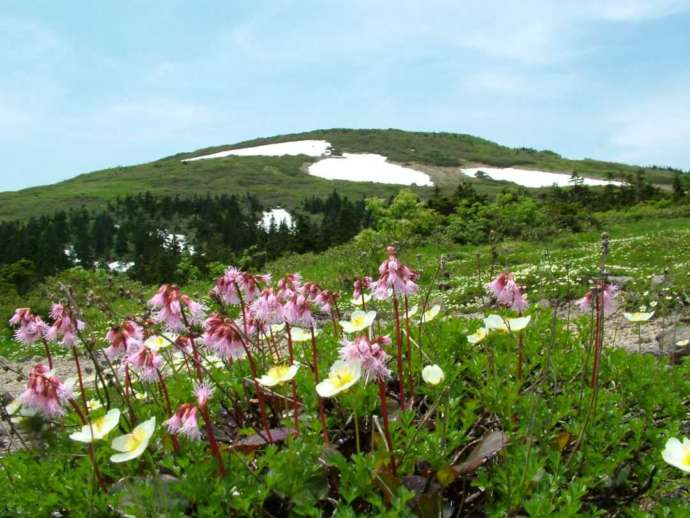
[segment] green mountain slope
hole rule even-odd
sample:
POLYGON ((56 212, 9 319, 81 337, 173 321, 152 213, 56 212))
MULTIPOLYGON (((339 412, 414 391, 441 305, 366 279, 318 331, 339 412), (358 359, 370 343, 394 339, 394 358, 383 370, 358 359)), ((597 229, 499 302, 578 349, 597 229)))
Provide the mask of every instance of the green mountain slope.
MULTIPOLYGON (((183 153, 141 165, 114 168, 81 175, 60 183, 0 194, 0 220, 20 218, 81 206, 98 207, 118 196, 148 191, 156 195, 232 194, 253 193, 267 206, 281 205, 292 208, 305 197, 330 193, 334 189, 353 198, 376 195, 384 196, 397 192, 399 186, 370 183, 326 180, 308 175, 306 166, 315 160, 307 156, 287 157, 230 157, 183 163, 182 159, 229 149, 301 139, 322 139, 331 142, 335 152, 378 153, 395 162, 414 165, 430 174, 436 183, 443 188, 453 188, 462 178, 456 169, 461 166, 484 165, 498 167, 516 166, 558 172, 577 172, 583 176, 599 178, 622 178, 640 169, 634 166, 591 160, 568 160, 550 151, 510 148, 479 138, 463 134, 407 132, 399 130, 365 130, 331 129, 251 140, 230 146, 210 147, 190 153, 183 153)), ((670 185, 674 172, 668 169, 646 168, 646 178, 656 184, 670 185)), ((479 189, 489 193, 500 190, 504 183, 472 179, 479 189)), ((423 196, 431 192, 431 188, 415 188, 423 196)))

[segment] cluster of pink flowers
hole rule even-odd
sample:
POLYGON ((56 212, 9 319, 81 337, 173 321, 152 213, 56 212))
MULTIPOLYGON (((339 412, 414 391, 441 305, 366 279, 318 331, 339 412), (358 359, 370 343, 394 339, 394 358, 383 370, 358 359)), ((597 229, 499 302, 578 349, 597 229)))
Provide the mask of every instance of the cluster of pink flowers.
POLYGON ((230 267, 217 281, 212 291, 222 301, 227 304, 240 304, 242 298, 245 303, 249 303, 258 297, 261 289, 260 285, 270 282, 270 275, 255 275, 242 271, 235 267, 230 267))
POLYGON ((183 307, 186 307, 189 313, 186 317, 189 324, 199 324, 204 321, 206 308, 186 295, 182 295, 178 286, 170 284, 163 284, 158 291, 149 301, 149 305, 156 310, 153 317, 156 322, 163 324, 172 331, 178 331, 185 328, 185 315, 183 315, 183 307))
POLYGON ((121 324, 113 325, 106 334, 106 340, 111 344, 104 351, 110 360, 115 359, 124 355, 129 351, 139 346, 143 340, 143 330, 138 324, 130 320, 124 320, 121 324))
POLYGON ((15 335, 16 340, 24 344, 29 345, 34 343, 44 337, 48 329, 48 327, 39 316, 32 314, 29 308, 18 308, 13 316, 9 321, 10 326, 18 326, 15 335))
POLYGON ((278 298, 284 302, 291 298, 296 294, 301 293, 302 287, 301 280, 301 275, 298 273, 294 273, 286 275, 278 281, 278 298))
POLYGON ((392 340, 387 336, 380 336, 371 340, 365 335, 357 337, 353 342, 343 338, 340 352, 340 356, 343 360, 360 362, 366 381, 371 379, 377 382, 384 381, 390 377, 390 371, 387 367, 389 356, 384 350, 384 346, 390 345, 392 340))
POLYGON ((242 334, 237 324, 233 319, 214 313, 204 323, 204 332, 202 336, 202 340, 216 355, 222 359, 237 359, 245 356, 245 351, 242 334))
POLYGON ((275 293, 273 289, 269 287, 264 289, 258 297, 252 303, 250 309, 254 316, 268 325, 281 323, 283 320, 283 307, 278 297, 275 293))
MULTIPOLYGON (((603 310, 605 315, 608 315, 614 312, 616 308, 615 298, 619 290, 618 286, 611 284, 602 283, 600 282, 597 287, 602 291, 603 310)), ((586 295, 575 302, 582 311, 586 312, 591 310, 594 297, 595 290, 590 290, 585 294, 586 295)))
POLYGON ((72 398, 72 393, 71 389, 62 383, 60 379, 52 374, 48 367, 38 363, 30 372, 27 387, 19 398, 20 403, 24 406, 35 410, 48 418, 64 414, 63 406, 72 398))
POLYGON ((283 317, 286 323, 290 325, 300 326, 309 328, 316 325, 310 310, 310 301, 303 294, 296 293, 284 304, 283 317))
POLYGON ((528 302, 526 297, 523 293, 521 288, 515 281, 512 273, 502 272, 491 282, 484 286, 494 297, 499 305, 503 305, 521 313, 528 307, 528 302))
POLYGON ((419 277, 418 273, 401 263, 397 257, 395 248, 391 246, 387 247, 388 258, 379 266, 379 277, 375 282, 371 283, 371 287, 374 291, 376 298, 383 300, 388 299, 392 294, 399 295, 412 295, 418 291, 418 286, 416 282, 419 277))
POLYGON ((70 310, 62 304, 53 304, 50 315, 53 322, 46 332, 45 337, 48 341, 59 343, 64 346, 71 347, 76 343, 77 333, 85 328, 85 323, 75 318, 70 310))

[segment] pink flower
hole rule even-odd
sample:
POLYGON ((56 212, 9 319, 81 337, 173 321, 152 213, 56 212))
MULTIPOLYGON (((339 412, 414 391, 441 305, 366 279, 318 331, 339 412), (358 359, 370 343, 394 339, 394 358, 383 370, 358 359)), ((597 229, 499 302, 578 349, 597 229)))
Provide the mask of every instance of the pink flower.
POLYGON ((520 313, 528 308, 528 302, 520 287, 515 281, 512 273, 502 272, 491 282, 484 286, 495 298, 498 304, 508 307, 520 313))
POLYGON ((321 310, 326 313, 330 313, 334 305, 336 304, 340 297, 339 293, 328 290, 322 290, 317 296, 313 302, 320 306, 321 310))
POLYGON ((196 417, 197 410, 195 406, 188 403, 180 405, 180 406, 175 414, 169 419, 166 422, 168 430, 172 434, 181 434, 186 436, 192 440, 199 440, 201 436, 196 417))
POLYGON ((53 322, 52 326, 45 332, 45 338, 50 341, 55 342, 67 347, 71 347, 75 344, 77 331, 84 329, 85 325, 82 321, 74 318, 70 310, 61 304, 53 304, 50 316, 53 322))
POLYGON ((376 382, 384 381, 390 377, 390 371, 386 366, 389 356, 385 351, 383 346, 390 345, 391 341, 388 336, 382 336, 370 341, 366 335, 358 336, 353 342, 343 338, 339 356, 346 361, 355 361, 360 362, 366 380, 372 379, 376 382))
POLYGON ((261 293, 258 298, 252 302, 250 308, 252 312, 257 318, 270 325, 279 323, 283 321, 283 307, 277 296, 274 292, 272 288, 266 288, 261 293))
POLYGON ((125 361, 140 377, 144 382, 155 382, 160 379, 159 370, 163 363, 163 359, 161 355, 155 351, 143 345, 131 348, 128 353, 125 361))
POLYGON ((179 335, 175 340, 173 345, 175 349, 184 353, 188 354, 192 352, 192 345, 190 336, 186 335, 179 335))
POLYGON ((103 351, 111 361, 112 360, 125 354, 131 348, 140 345, 143 340, 143 329, 136 323, 129 320, 125 320, 121 324, 112 326, 106 334, 106 339, 111 345, 103 351))
POLYGON ((217 313, 215 313, 204 322, 204 333, 202 337, 203 342, 222 359, 236 359, 244 357, 245 353, 241 332, 236 323, 230 318, 224 317, 217 313))
POLYGON ((419 274, 403 264, 397 259, 395 248, 391 246, 387 247, 388 258, 380 265, 379 270, 380 275, 377 281, 371 284, 375 295, 378 299, 383 300, 389 298, 391 294, 390 290, 397 295, 410 295, 416 293, 418 289, 416 282, 419 276, 419 274))
POLYGON ((19 326, 15 333, 15 339, 20 342, 28 345, 34 343, 44 337, 48 329, 48 327, 39 316, 34 315, 30 312, 30 308, 17 308, 14 315, 8 323, 12 326, 19 326))
POLYGON ((219 297, 225 304, 239 304, 243 301, 248 304, 255 299, 260 293, 260 289, 259 284, 265 284, 270 282, 270 275, 254 275, 240 270, 234 267, 231 267, 217 280, 212 292, 219 297))
POLYGON ((184 305, 189 312, 187 321, 190 325, 199 324, 204 320, 206 308, 202 305, 194 301, 186 295, 182 295, 179 288, 175 285, 163 284, 158 291, 149 301, 149 305, 157 310, 153 315, 154 320, 159 323, 163 323, 166 327, 172 331, 178 331, 185 328, 185 317, 182 312, 184 305))
POLYGON ((362 298, 363 292, 365 289, 369 289, 373 281, 371 277, 367 276, 360 278, 356 279, 354 283, 353 282, 354 289, 353 293, 352 298, 356 300, 362 298))
POLYGON ((315 321, 310 311, 310 305, 308 299, 299 294, 294 294, 286 303, 284 307, 284 319, 287 324, 310 328, 309 327, 315 326, 315 321))
POLYGON ((71 389, 63 384, 58 377, 52 375, 48 367, 39 364, 33 367, 30 373, 26 390, 21 394, 19 399, 21 404, 27 408, 31 408, 48 418, 64 414, 63 406, 72 398, 72 393, 71 389))
POLYGON ((195 385, 194 391, 198 406, 202 408, 206 406, 208 401, 213 394, 213 390, 208 384, 204 383, 199 383, 195 385))
MULTIPOLYGON (((618 286, 610 284, 603 284, 602 293, 604 315, 609 315, 615 311, 616 307, 615 300, 614 300, 619 290, 618 286)), ((584 297, 575 301, 575 303, 583 312, 587 312, 591 310, 594 296, 594 290, 589 290, 584 297)), ((602 283, 598 283, 598 287, 602 287, 602 283)))
POLYGON ((301 279, 301 275, 297 273, 287 275, 278 281, 278 291, 277 295, 279 299, 284 302, 292 298, 295 294, 299 294, 302 290, 301 279))

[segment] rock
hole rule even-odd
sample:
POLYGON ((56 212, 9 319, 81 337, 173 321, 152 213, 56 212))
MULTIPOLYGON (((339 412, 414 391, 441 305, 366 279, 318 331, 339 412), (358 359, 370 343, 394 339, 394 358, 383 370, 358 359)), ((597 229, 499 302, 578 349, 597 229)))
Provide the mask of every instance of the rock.
POLYGON ((657 340, 662 351, 667 354, 670 354, 677 358, 690 355, 690 326, 680 326, 673 328, 673 327, 666 329, 657 335, 657 340))
POLYGON ((664 274, 660 274, 662 275, 656 274, 658 275, 653 275, 650 281, 650 284, 652 288, 656 287, 665 283, 668 277, 664 274))
POLYGON ((631 282, 632 282, 633 278, 628 276, 609 276, 608 279, 609 282, 618 286, 623 287, 627 284, 631 282))

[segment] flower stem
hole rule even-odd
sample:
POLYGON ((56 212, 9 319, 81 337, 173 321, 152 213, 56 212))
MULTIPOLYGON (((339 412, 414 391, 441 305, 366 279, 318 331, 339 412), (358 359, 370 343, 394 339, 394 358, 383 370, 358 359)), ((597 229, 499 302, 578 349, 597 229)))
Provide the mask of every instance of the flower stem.
POLYGON ((43 342, 49 366, 49 369, 53 370, 53 362, 51 353, 49 345, 46 339, 42 337, 42 342, 43 342))
POLYGON ((224 478, 226 473, 219 446, 215 437, 215 435, 208 411, 207 404, 199 407, 200 411, 205 422, 210 448, 218 466, 219 477, 224 478))
POLYGON ((397 355, 397 370, 399 386, 400 408, 403 412, 405 409, 404 381, 403 372, 402 345, 401 327, 400 322, 399 305, 397 297, 394 291, 393 295, 396 337, 397 355))
POLYGON ((381 412, 383 421, 384 433, 385 438, 391 459, 392 474, 397 477, 397 469, 389 426, 389 419, 386 398, 386 386, 384 380, 380 380, 378 384, 379 386, 379 393, 381 412))
MULTIPOLYGON (((96 479, 99 485, 102 490, 106 491, 106 487, 104 482, 102 478, 96 462, 95 454, 92 442, 88 444, 88 451, 89 455, 96 479)), ((84 426, 90 426, 90 422, 89 420, 82 411, 78 403, 73 399, 69 399, 69 402, 79 417, 81 421, 84 426)), ((88 407, 87 410, 88 413, 88 407)))
POLYGON ((252 372, 252 376, 259 404, 261 417, 264 430, 267 436, 268 442, 273 442, 265 406, 264 394, 258 381, 258 374, 256 364, 253 356, 243 336, 241 341, 245 350, 250 366, 252 372))
MULTIPOLYGON (((299 434, 298 426, 299 408, 299 402, 297 392, 297 386, 294 377, 291 381, 291 385, 293 405, 293 411, 294 427, 295 435, 299 434)), ((287 337, 288 350, 289 356, 289 363, 291 367, 294 363, 294 355, 292 339, 291 337, 289 324, 286 323, 287 337)))
POLYGON ((410 396, 410 400, 414 402, 415 389, 414 382, 414 378, 412 366, 411 338, 409 312, 409 304, 407 294, 404 297, 405 322, 406 330, 406 350, 408 373, 410 396))
MULTIPOLYGON (((320 381, 318 358, 314 326, 310 326, 311 338, 312 353, 313 371, 316 385, 318 385, 320 381)), ((319 414, 321 423, 324 442, 327 447, 330 443, 323 398, 318 395, 319 409, 319 414)))
MULTIPOLYGON (((158 369, 159 384, 160 390, 164 397, 165 402, 168 415, 169 419, 174 415, 167 388, 165 381, 159 370, 158 369)), ((171 433, 170 435, 173 448, 175 453, 180 453, 180 447, 176 435, 171 433)))

